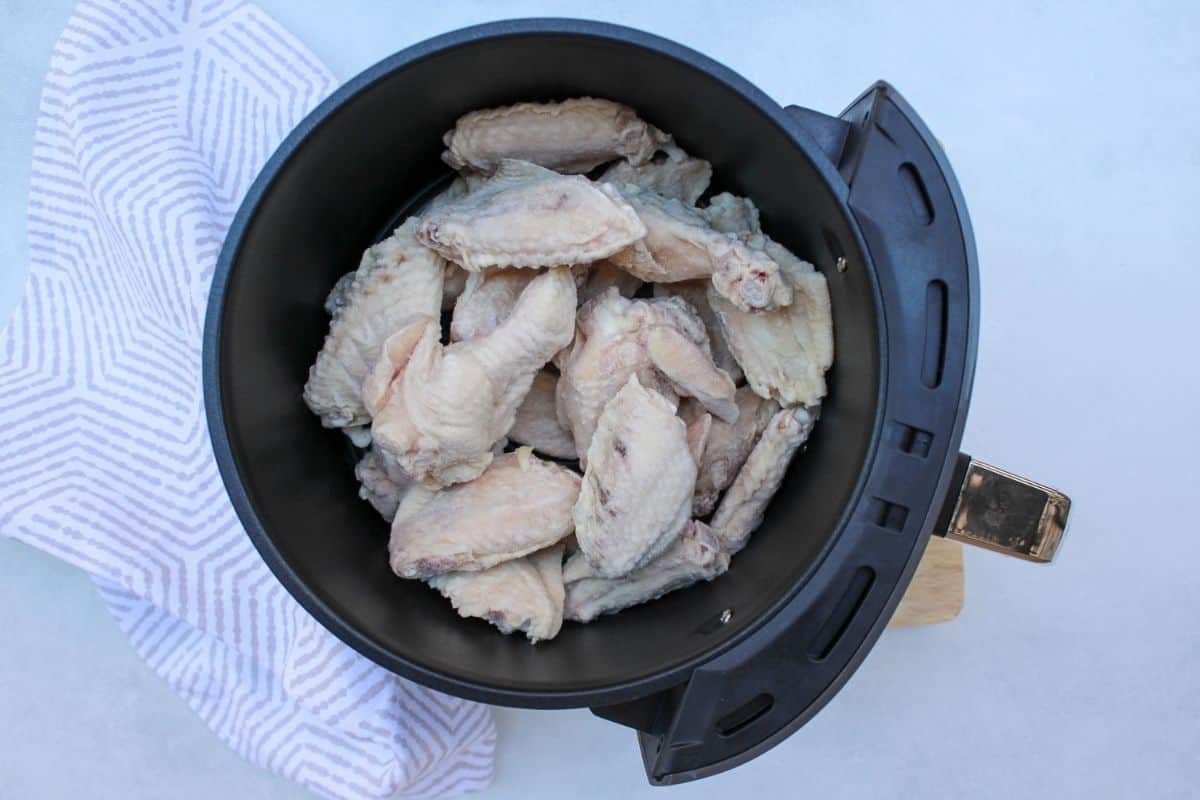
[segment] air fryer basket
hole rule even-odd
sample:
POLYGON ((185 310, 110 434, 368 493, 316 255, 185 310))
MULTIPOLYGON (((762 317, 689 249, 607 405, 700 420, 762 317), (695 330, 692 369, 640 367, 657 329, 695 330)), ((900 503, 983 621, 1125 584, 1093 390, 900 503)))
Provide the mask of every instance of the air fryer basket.
MULTIPOLYGON (((730 70, 674 43, 628 29, 580 21, 533 20, 486 25, 442 36, 401 52, 361 74, 329 98, 290 135, 256 181, 231 228, 214 281, 205 341, 205 387, 214 446, 230 495, 249 534, 279 579, 318 620, 361 653, 401 675, 466 698, 529 707, 592 706, 598 714, 639 729, 648 776, 656 784, 687 780, 740 764, 783 738, 815 713, 850 675, 886 623, 936 524, 1003 549, 992 513, 987 531, 971 524, 978 498, 942 509, 952 484, 978 484, 978 474, 1013 485, 1010 478, 957 456, 974 363, 978 308, 975 251, 965 207, 943 152, 909 106, 885 83, 871 88, 838 118, 778 105, 730 70), (322 429, 301 401, 301 387, 326 330, 323 297, 385 225, 445 178, 440 137, 464 111, 517 101, 597 95, 626 103, 714 166, 716 188, 752 197, 761 208, 764 230, 826 273, 833 303, 836 356, 820 421, 748 546, 721 578, 584 626, 568 623, 556 640, 536 646, 498 634, 482 621, 460 619, 434 590, 392 576, 386 558, 387 525, 358 497, 339 433, 322 429)), ((1050 554, 1062 529, 1038 520, 1043 537, 1024 548, 1050 554)), ((1066 507, 1032 483, 1028 502, 1057 503, 1051 522, 1060 523, 1066 507)))

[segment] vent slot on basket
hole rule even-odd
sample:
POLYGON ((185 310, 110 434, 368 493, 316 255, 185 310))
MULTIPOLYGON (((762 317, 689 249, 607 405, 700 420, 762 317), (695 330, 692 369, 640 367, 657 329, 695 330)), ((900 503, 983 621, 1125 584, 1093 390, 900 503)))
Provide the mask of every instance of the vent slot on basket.
POLYGON ((856 570, 829 617, 821 628, 809 649, 808 654, 813 661, 823 661, 831 654, 857 614, 868 594, 875 578, 875 571, 869 567, 863 566, 856 570))
POLYGON ((915 167, 912 163, 905 162, 898 168, 898 175, 913 214, 917 221, 924 226, 930 225, 935 217, 932 203, 924 183, 915 167))
POLYGON ((927 388, 934 389, 940 385, 944 369, 948 315, 947 292, 946 284, 940 280, 933 280, 927 285, 925 315, 925 335, 921 369, 921 381, 927 388))
POLYGON ((740 732, 765 715, 774 706, 774 699, 772 695, 765 693, 761 693, 733 711, 720 718, 716 724, 716 732, 722 737, 730 737, 740 732))
POLYGON ((905 506, 875 497, 870 501, 867 511, 869 521, 878 527, 895 532, 902 532, 908 516, 909 509, 905 506))
POLYGON ((902 452, 920 458, 927 458, 932 447, 933 433, 917 427, 898 423, 901 428, 899 445, 902 452))

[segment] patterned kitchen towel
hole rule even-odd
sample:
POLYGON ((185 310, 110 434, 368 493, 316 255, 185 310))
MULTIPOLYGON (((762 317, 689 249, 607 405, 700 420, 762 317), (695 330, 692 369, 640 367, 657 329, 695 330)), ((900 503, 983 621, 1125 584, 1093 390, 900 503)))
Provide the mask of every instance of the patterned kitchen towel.
POLYGON ((334 798, 451 795, 483 787, 490 781, 495 732, 487 709, 402 681, 343 646, 303 611, 274 578, 243 533, 218 475, 203 416, 200 350, 207 292, 225 230, 252 180, 283 135, 335 86, 331 74, 278 24, 252 5, 230 1, 87 0, 79 3, 53 51, 37 124, 28 218, 31 271, 24 298, 0 338, 0 533, 29 543, 88 571, 139 655, 185 699, 223 741, 243 756, 334 798))

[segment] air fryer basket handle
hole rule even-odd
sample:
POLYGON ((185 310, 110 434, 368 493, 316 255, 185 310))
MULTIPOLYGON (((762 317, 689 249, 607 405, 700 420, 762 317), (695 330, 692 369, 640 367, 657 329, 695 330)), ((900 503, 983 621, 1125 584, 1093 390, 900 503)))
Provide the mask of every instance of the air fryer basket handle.
POLYGON ((929 534, 943 514, 942 503, 953 480, 973 374, 978 310, 975 248, 965 205, 945 155, 922 121, 892 87, 879 82, 836 118, 792 106, 787 109, 811 151, 823 153, 840 175, 847 202, 861 236, 860 249, 829 244, 829 251, 815 254, 832 281, 837 270, 869 268, 856 260, 859 251, 874 264, 882 300, 885 345, 882 440, 864 472, 861 491, 847 522, 816 568, 777 612, 725 652, 696 669, 684 685, 617 706, 593 709, 598 715, 637 728, 647 776, 656 785, 680 783, 718 773, 749 760, 784 739, 820 710, 855 670, 888 621, 922 555, 929 534))
POLYGON ((948 495, 934 533, 958 541, 1037 563, 1050 563, 1056 555, 1066 532, 1071 500, 1062 492, 986 463, 965 454, 960 453, 948 495))

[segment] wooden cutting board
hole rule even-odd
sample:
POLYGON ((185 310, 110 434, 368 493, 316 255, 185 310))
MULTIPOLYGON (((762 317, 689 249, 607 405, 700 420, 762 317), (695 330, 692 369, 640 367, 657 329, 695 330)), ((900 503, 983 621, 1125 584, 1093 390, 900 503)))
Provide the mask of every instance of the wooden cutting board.
POLYGON ((891 621, 888 626, 902 626, 928 624, 947 621, 956 617, 962 609, 964 600, 964 580, 962 544, 933 535, 914 576, 891 621))

